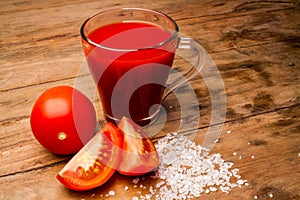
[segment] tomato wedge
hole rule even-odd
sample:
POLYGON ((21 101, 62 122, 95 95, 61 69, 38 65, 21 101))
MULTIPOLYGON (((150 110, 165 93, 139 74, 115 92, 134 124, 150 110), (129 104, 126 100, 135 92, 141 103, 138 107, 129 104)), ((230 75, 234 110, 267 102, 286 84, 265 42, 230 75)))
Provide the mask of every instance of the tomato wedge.
POLYGON ((56 178, 66 187, 73 190, 82 191, 91 189, 99 186, 105 183, 114 173, 119 161, 118 157, 119 153, 119 149, 121 146, 122 139, 120 133, 116 127, 112 123, 108 123, 75 155, 57 175, 56 178))
POLYGON ((158 167, 159 163, 159 156, 154 145, 151 140, 143 129, 131 120, 125 117, 123 117, 120 122, 118 126, 120 131, 123 136, 123 141, 120 153, 120 162, 118 166, 117 170, 120 174, 132 176, 137 176, 142 175, 151 171, 158 167))

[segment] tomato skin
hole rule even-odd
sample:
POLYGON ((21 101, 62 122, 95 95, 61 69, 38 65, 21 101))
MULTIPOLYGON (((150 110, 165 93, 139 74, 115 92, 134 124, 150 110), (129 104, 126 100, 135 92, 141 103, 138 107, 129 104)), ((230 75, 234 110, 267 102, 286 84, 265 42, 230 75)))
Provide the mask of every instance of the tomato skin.
POLYGON ((30 120, 31 128, 34 135, 41 145, 51 152, 64 155, 69 154, 73 154, 79 151, 90 139, 94 135, 96 126, 96 113, 93 105, 88 98, 76 89, 68 86, 58 86, 49 89, 39 96, 32 109, 30 120))
POLYGON ((131 176, 139 176, 154 170, 160 164, 159 156, 154 145, 151 140, 143 129, 131 120, 125 117, 123 117, 120 122, 118 126, 123 138, 123 141, 120 154, 120 162, 118 166, 117 171, 121 174, 131 176))
POLYGON ((113 175, 118 164, 118 160, 119 150, 121 143, 122 138, 117 128, 113 124, 109 123, 105 125, 105 127, 94 136, 68 163, 57 175, 56 178, 66 187, 72 190, 83 191, 91 189, 100 186, 106 182, 113 175))

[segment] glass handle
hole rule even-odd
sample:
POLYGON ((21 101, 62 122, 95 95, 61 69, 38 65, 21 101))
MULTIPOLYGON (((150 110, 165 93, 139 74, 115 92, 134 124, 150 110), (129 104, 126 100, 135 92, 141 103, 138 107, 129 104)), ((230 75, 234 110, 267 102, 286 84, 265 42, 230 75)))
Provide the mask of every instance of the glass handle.
POLYGON ((178 46, 177 50, 178 49, 187 50, 188 52, 188 56, 184 56, 184 60, 185 59, 192 65, 188 70, 180 76, 176 78, 167 86, 170 89, 164 94, 163 99, 163 100, 171 93, 178 88, 186 83, 190 80, 197 74, 199 74, 204 65, 206 59, 206 55, 205 52, 199 42, 191 38, 180 38, 178 46), (194 73, 196 69, 197 73, 194 73))

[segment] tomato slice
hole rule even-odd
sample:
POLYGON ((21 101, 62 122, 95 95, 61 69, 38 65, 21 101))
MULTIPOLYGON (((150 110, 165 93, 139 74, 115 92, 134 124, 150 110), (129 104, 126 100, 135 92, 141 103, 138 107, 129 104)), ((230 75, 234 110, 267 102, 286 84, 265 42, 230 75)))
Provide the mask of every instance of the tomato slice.
POLYGON ((118 166, 117 170, 120 174, 133 176, 137 176, 142 175, 151 171, 158 167, 159 163, 159 156, 154 145, 151 140, 143 129, 131 120, 125 117, 123 117, 118 125, 119 129, 123 135, 123 141, 120 153, 120 162, 118 166))
POLYGON ((122 139, 120 133, 116 127, 112 123, 108 123, 75 155, 57 175, 56 178, 66 187, 73 190, 82 191, 91 189, 102 185, 113 175, 118 164, 118 157, 122 139))

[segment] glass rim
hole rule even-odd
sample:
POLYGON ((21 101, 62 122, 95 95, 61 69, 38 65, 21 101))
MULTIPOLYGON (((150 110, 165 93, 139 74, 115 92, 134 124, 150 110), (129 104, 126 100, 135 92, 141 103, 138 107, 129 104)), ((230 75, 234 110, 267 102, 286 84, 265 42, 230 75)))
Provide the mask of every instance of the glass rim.
MULTIPOLYGON (((179 28, 178 27, 177 23, 172 18, 165 14, 161 12, 155 10, 140 8, 111 8, 113 9, 109 9, 103 10, 91 16, 85 20, 81 26, 80 31, 81 36, 84 40, 90 44, 94 45, 93 46, 108 50, 115 51, 123 51, 127 52, 134 51, 158 48, 178 37, 179 28), (174 28, 172 35, 167 39, 162 42, 159 43, 154 45, 140 48, 127 48, 129 49, 123 48, 116 48, 103 45, 97 43, 88 38, 88 37, 84 32, 85 27, 88 22, 97 16, 104 13, 114 11, 114 10, 118 11, 125 10, 140 11, 144 11, 158 14, 166 18, 173 24, 174 28)), ((130 20, 125 20, 128 21, 132 21, 130 20)), ((171 29, 167 29, 165 30, 169 30, 171 29)), ((163 27, 161 28, 166 28, 164 27, 163 27)))

